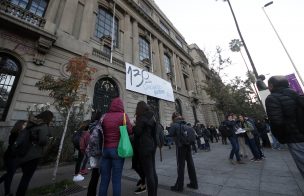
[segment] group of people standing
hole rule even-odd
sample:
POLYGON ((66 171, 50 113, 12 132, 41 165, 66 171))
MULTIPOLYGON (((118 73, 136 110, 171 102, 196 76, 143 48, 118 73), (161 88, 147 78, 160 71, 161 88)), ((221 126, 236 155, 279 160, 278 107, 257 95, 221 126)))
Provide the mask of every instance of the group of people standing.
MULTIPOLYGON (((111 103, 108 112, 102 116, 96 115, 88 127, 84 129, 88 129, 89 137, 88 141, 83 143, 88 143, 85 150, 81 147, 76 166, 74 179, 77 181, 83 180, 81 173, 80 166, 88 156, 90 162, 97 163, 92 166, 92 173, 88 189, 87 196, 96 195, 99 178, 100 178, 99 192, 99 196, 108 196, 108 188, 110 180, 112 181, 112 190, 114 196, 121 196, 121 182, 123 167, 125 159, 119 156, 117 151, 120 138, 119 126, 123 125, 123 119, 125 115, 128 133, 133 147, 132 167, 140 177, 137 183, 137 189, 133 192, 136 194, 142 193, 147 191, 149 196, 157 196, 158 180, 155 164, 155 156, 157 147, 156 134, 156 127, 157 121, 151 107, 143 101, 138 102, 135 113, 135 118, 134 122, 130 122, 129 117, 125 112, 121 98, 114 98, 111 103)), ((171 187, 171 191, 183 191, 184 176, 185 162, 187 162, 190 182, 187 186, 194 189, 198 189, 197 178, 191 152, 191 146, 185 146, 179 142, 180 133, 179 124, 187 124, 179 113, 174 113, 172 117, 172 123, 169 129, 169 133, 170 137, 174 138, 177 147, 176 149, 178 173, 178 177, 175 185, 171 187)), ((87 137, 85 132, 82 137, 87 137)))
POLYGON ((260 138, 256 128, 253 120, 244 115, 237 115, 232 113, 227 115, 226 120, 222 122, 220 127, 221 133, 227 137, 231 144, 232 148, 229 157, 230 162, 233 164, 235 163, 240 164, 244 164, 243 159, 248 158, 247 145, 248 145, 252 155, 251 161, 258 162, 265 158, 260 145, 260 138), (234 155, 236 158, 236 163, 234 160, 234 155))

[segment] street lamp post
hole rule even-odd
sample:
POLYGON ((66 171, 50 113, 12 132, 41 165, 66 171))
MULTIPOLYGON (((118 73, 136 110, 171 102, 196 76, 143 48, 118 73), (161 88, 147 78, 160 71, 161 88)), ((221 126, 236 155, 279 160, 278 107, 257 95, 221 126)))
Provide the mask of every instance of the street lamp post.
POLYGON ((303 86, 304 86, 304 83, 302 78, 297 68, 288 52, 279 35, 271 21, 265 10, 266 7, 274 3, 272 2, 274 1, 272 1, 268 3, 263 6, 262 9, 264 13, 272 27, 279 40, 285 51, 288 57, 291 62, 291 63, 297 74, 303 86))

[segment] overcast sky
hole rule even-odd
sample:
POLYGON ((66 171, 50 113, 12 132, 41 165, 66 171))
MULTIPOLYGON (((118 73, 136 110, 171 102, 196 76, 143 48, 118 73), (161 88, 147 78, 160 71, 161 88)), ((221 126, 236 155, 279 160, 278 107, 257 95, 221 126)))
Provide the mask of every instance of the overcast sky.
MULTIPOLYGON (((174 25, 184 37, 188 44, 195 43, 203 50, 207 53, 214 53, 217 45, 223 48, 226 57, 230 56, 234 64, 226 71, 231 79, 237 75, 245 75, 246 68, 240 54, 230 52, 229 47, 229 42, 233 39, 239 39, 239 37, 227 2, 212 0, 154 0, 157 4, 174 25)), ((267 77, 274 75, 287 75, 295 72, 290 61, 261 8, 265 4, 269 2, 264 0, 230 0, 238 21, 242 34, 253 60, 259 74, 269 74, 267 77)), ((303 79, 304 79, 304 62, 302 58, 304 55, 303 45, 304 47, 304 0, 274 0, 274 3, 265 9, 280 36, 303 79)), ((244 49, 242 54, 246 55, 244 49)))

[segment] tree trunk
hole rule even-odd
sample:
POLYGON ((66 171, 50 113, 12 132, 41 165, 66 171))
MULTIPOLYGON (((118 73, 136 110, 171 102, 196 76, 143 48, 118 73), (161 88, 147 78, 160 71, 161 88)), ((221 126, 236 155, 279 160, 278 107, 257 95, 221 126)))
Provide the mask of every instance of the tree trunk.
POLYGON ((229 0, 227 0, 228 3, 232 14, 234 19, 235 25, 236 23, 237 30, 239 34, 241 40, 243 44, 247 55, 253 70, 254 74, 257 79, 258 75, 258 74, 252 59, 248 50, 245 42, 241 33, 237 20, 234 13, 233 9, 229 0))
POLYGON ((53 180, 52 178, 53 183, 55 183, 57 174, 58 167, 61 154, 63 146, 64 140, 67 130, 69 120, 71 111, 72 111, 72 107, 71 106, 68 110, 68 112, 66 120, 64 129, 60 143, 60 146, 59 147, 57 156, 56 161, 55 167, 53 173, 53 180))

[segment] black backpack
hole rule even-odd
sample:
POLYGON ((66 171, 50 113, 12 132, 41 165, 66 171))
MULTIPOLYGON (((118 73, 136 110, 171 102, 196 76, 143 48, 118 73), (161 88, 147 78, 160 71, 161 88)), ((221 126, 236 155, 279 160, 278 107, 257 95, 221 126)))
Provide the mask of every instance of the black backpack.
POLYGON ((231 137, 233 134, 231 130, 226 126, 224 122, 220 124, 222 125, 219 126, 219 130, 222 136, 225 137, 231 137))
POLYGON ((13 156, 21 158, 25 156, 29 150, 32 144, 32 136, 31 129, 29 128, 25 128, 20 131, 18 136, 16 140, 12 146, 12 154, 13 156))
POLYGON ((185 124, 181 124, 180 127, 179 140, 182 145, 189 145, 193 144, 196 140, 195 130, 192 127, 185 124))
POLYGON ((155 130, 156 146, 160 148, 162 148, 164 146, 165 142, 164 128, 163 127, 159 122, 156 122, 155 130))
POLYGON ((79 151, 80 147, 80 142, 82 135, 82 129, 75 131, 72 136, 72 142, 74 146, 74 148, 78 149, 79 151))

